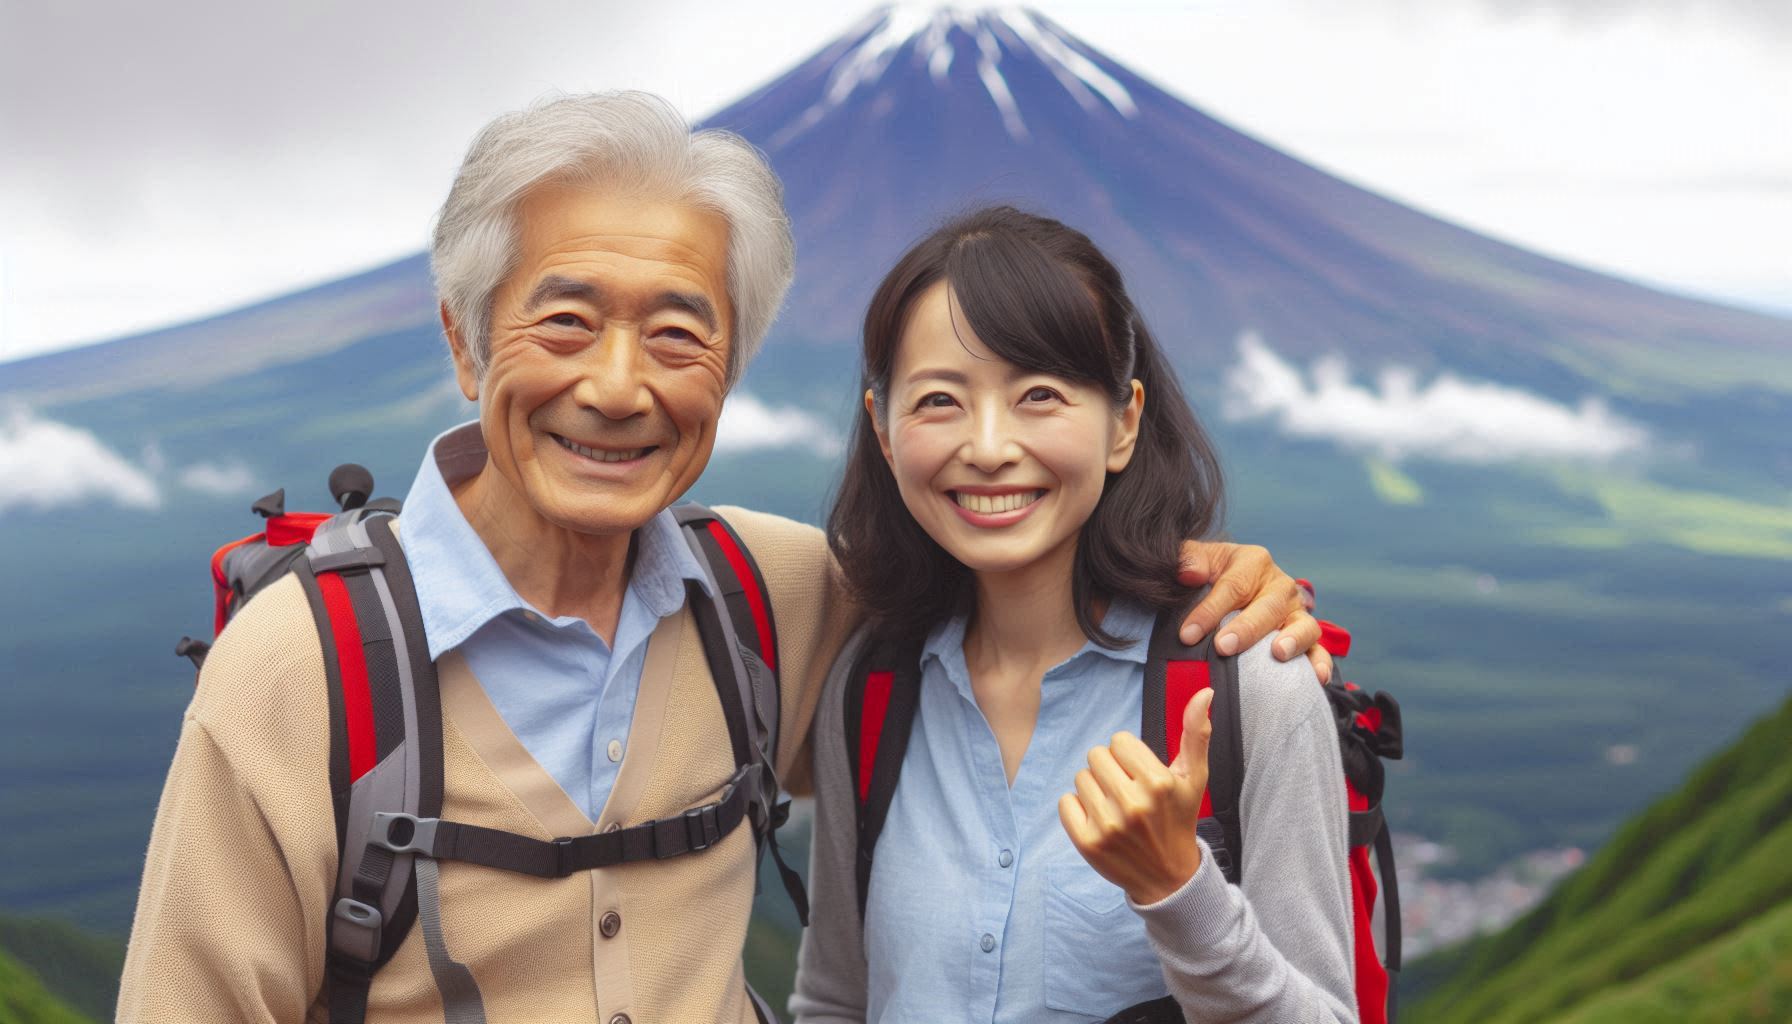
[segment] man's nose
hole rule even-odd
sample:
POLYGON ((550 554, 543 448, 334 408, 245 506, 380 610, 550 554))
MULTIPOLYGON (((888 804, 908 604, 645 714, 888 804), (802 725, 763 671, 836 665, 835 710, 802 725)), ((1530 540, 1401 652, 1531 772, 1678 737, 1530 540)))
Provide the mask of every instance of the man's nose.
POLYGON ((1006 465, 1019 461, 1022 452, 1014 433, 1012 419, 1005 409, 977 408, 972 415, 972 432, 961 454, 966 462, 984 472, 993 472, 1006 465))
POLYGON ((609 419, 622 420, 646 413, 652 409, 653 400, 645 381, 645 367, 637 328, 632 325, 607 324, 596 343, 588 347, 572 397, 582 406, 594 409, 609 419))

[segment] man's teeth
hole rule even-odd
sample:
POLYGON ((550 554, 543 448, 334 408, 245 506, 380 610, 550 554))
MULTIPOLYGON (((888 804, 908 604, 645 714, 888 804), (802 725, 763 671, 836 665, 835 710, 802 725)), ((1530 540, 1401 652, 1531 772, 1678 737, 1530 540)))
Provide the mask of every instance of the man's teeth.
POLYGON ((1031 504, 1043 495, 1043 489, 996 495, 970 494, 958 491, 952 492, 958 505, 970 511, 982 514, 994 514, 1013 511, 1031 504))
POLYGON ((617 462, 634 460, 643 456, 648 449, 642 448, 623 451, 609 451, 591 448, 579 445, 563 437, 555 435, 556 442, 569 450, 591 459, 604 462, 617 462))

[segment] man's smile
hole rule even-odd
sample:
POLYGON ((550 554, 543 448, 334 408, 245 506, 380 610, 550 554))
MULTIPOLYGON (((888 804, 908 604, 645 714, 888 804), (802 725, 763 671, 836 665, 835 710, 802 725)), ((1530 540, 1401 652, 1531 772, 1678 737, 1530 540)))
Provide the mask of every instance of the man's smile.
POLYGON ((549 432, 549 436, 562 448, 586 459, 603 463, 618 463, 638 461, 657 450, 659 446, 651 445, 626 449, 594 447, 580 444, 560 435, 549 432))

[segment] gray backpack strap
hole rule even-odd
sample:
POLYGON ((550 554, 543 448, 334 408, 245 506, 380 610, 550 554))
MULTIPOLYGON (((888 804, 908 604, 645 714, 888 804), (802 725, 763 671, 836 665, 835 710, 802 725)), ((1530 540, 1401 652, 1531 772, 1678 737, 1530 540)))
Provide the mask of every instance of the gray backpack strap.
POLYGON ((358 1024, 365 1018, 367 993, 374 974, 395 952, 422 911, 429 960, 452 1022, 484 1022, 483 1007, 470 973, 449 956, 441 933, 436 885, 417 885, 420 875, 434 883, 433 864, 422 868, 415 853, 398 853, 376 842, 375 817, 392 813, 435 818, 442 807, 443 769, 441 707, 434 666, 429 658, 416 597, 402 551, 391 529, 391 512, 383 508, 359 508, 338 514, 317 528, 305 557, 295 567, 312 606, 323 648, 331 711, 331 788, 335 803, 340 858, 327 935, 326 970, 331 1024, 358 1024))
POLYGON ((757 786, 748 806, 760 856, 769 848, 785 888, 805 927, 808 920, 807 896, 800 877, 784 862, 774 834, 790 813, 788 800, 781 800, 781 786, 774 772, 781 718, 781 694, 777 672, 779 654, 769 589, 749 550, 729 524, 710 509, 693 503, 674 506, 672 511, 691 550, 705 569, 714 595, 693 583, 687 587, 687 596, 724 713, 738 772, 750 772, 757 786))

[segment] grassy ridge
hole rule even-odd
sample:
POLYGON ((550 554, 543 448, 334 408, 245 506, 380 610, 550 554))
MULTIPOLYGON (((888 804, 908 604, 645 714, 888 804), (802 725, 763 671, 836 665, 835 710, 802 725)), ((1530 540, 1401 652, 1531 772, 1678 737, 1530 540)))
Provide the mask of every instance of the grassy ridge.
MULTIPOLYGON (((6 958, 12 973, 0 969, 0 1006, 9 1005, 5 1002, 38 985, 79 1014, 66 1020, 110 1019, 114 1013, 124 953, 122 943, 84 933, 61 921, 0 916, 0 958, 6 958)), ((16 1018, 24 1020, 63 1020, 57 1016, 16 1018)), ((0 1014, 0 1024, 13 1019, 0 1014)))
POLYGON ((33 973, 4 952, 0 952, 0 1024, 91 1024, 90 1018, 81 1015, 49 993, 33 973))
POLYGON ((1409 979, 1428 996, 1412 1008, 1410 1019, 1427 1024, 1575 1019, 1581 1021, 1787 1019, 1792 980, 1784 952, 1792 927, 1792 788, 1792 700, 1750 729, 1740 741, 1702 766, 1683 786, 1628 823, 1587 867, 1565 882, 1544 904, 1505 931, 1415 965, 1409 979))

